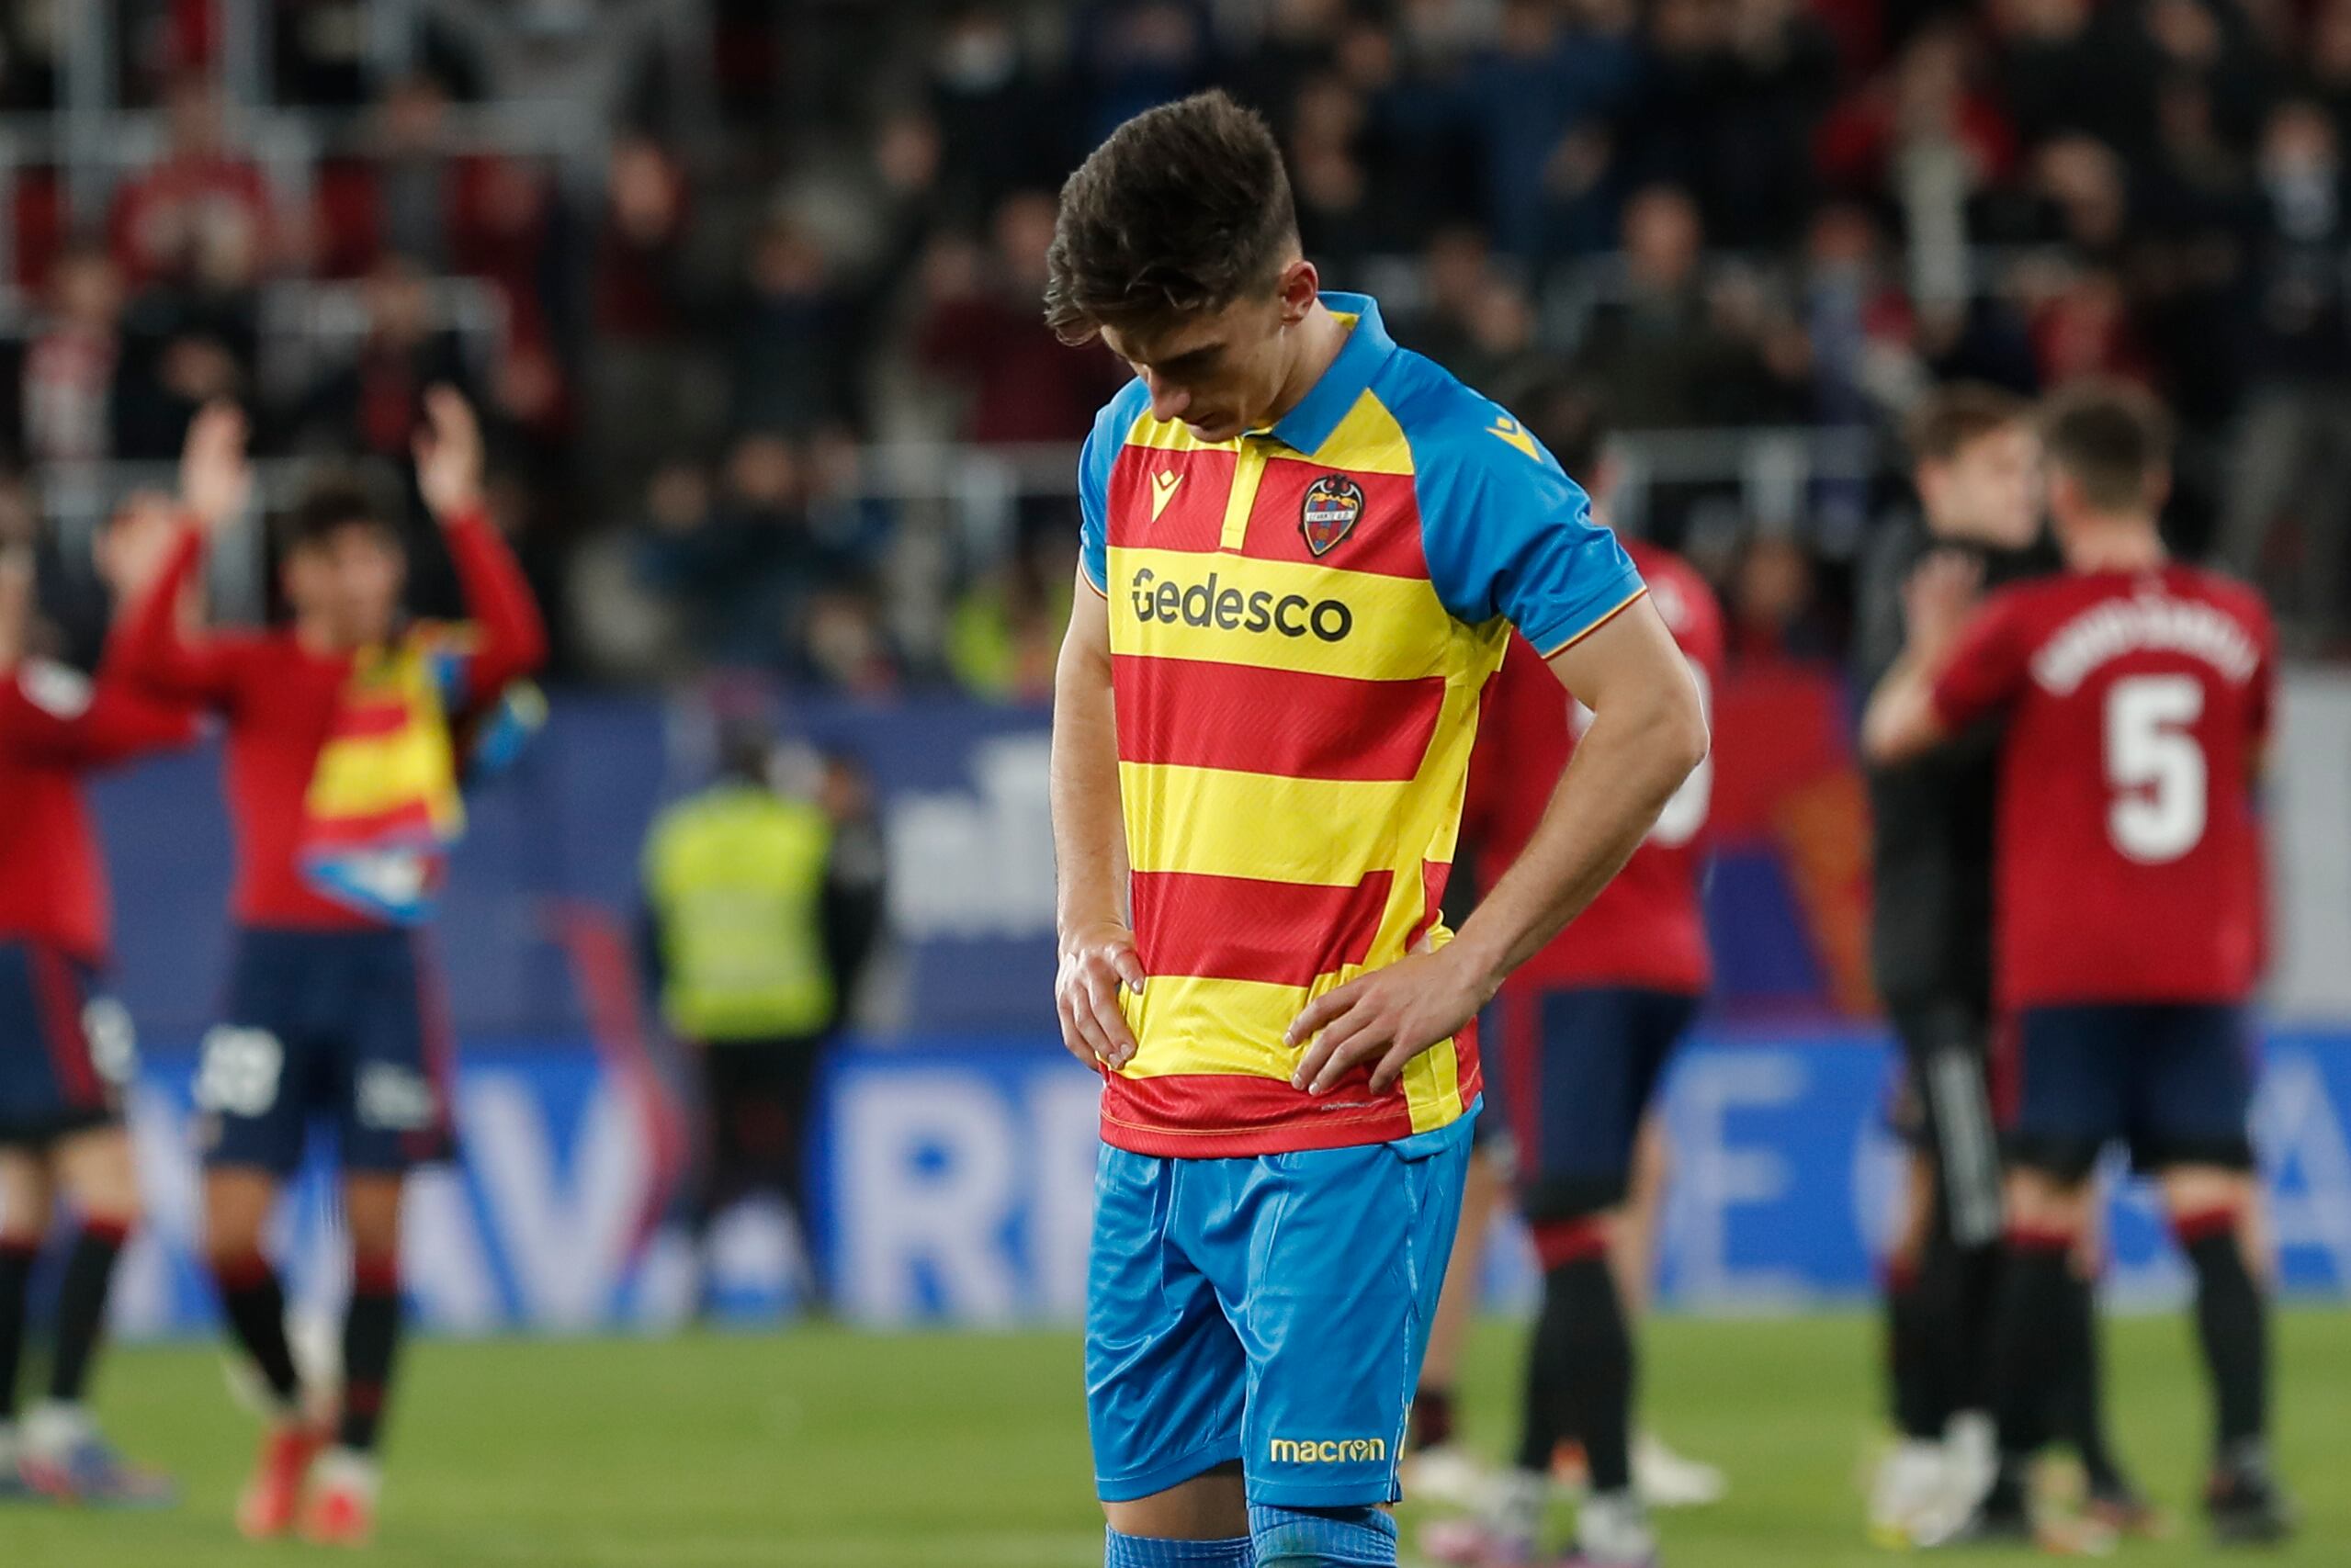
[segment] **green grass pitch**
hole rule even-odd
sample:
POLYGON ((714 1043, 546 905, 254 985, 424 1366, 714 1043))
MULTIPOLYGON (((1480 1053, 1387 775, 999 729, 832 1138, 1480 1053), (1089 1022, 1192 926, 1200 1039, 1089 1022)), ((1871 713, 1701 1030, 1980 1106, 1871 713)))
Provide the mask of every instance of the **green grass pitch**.
MULTIPOLYGON (((380 1542, 365 1560, 391 1568, 1087 1568, 1099 1562, 1099 1520, 1090 1496, 1075 1337, 1068 1334, 867 1336, 826 1327, 768 1337, 709 1335, 662 1341, 424 1343, 414 1348, 396 1410, 380 1542)), ((1891 1561, 1862 1542, 1857 1481, 1874 1434, 1876 1328, 1848 1314, 1782 1321, 1659 1320, 1648 1329, 1645 1373, 1655 1420, 1679 1448, 1728 1468, 1734 1495, 1722 1507, 1666 1516, 1663 1538, 1670 1568, 1840 1568, 1891 1561)), ((0 1563, 9 1568, 201 1568, 315 1560, 307 1548, 245 1546, 227 1522, 254 1428, 230 1403, 213 1354, 183 1348, 123 1349, 105 1370, 102 1409, 128 1448, 176 1472, 189 1495, 175 1512, 142 1517, 0 1506, 0 1563)), ((2261 1562, 2351 1564, 2351 1313, 2307 1308, 2286 1314, 2278 1337, 2280 1458, 2307 1510, 2300 1541, 2261 1562)), ((2144 1483, 2190 1527, 2171 1543, 2126 1546, 2117 1560, 2153 1567, 2213 1562, 2189 1512, 2205 1426, 2187 1326, 2176 1316, 2118 1321, 2108 1341, 2113 1423, 2144 1483)), ((1496 1323, 1477 1337, 1464 1399, 1476 1442, 1498 1453, 1510 1422, 1519 1330, 1496 1323)), ((2020 1558, 1935 1557, 1956 1565, 2020 1558)))

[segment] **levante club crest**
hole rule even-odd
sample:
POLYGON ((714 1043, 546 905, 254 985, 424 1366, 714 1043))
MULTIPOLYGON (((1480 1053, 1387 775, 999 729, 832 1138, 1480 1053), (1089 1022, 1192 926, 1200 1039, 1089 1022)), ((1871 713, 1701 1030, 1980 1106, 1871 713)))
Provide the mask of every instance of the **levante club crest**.
POLYGON ((1363 513, 1365 500, 1362 488, 1344 476, 1333 474, 1317 478, 1306 488, 1302 503, 1299 526, 1307 547, 1316 558, 1324 556, 1349 535, 1363 513))

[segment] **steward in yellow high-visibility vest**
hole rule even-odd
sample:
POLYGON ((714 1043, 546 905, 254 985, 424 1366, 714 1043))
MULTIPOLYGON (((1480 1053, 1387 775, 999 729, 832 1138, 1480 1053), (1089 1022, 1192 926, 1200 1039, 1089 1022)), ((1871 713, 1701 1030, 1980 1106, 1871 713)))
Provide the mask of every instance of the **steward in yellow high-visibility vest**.
MULTIPOLYGON (((840 1018, 880 915, 880 852, 867 793, 840 789, 833 776, 850 764, 830 764, 822 805, 781 793, 767 781, 770 742, 764 732, 740 726, 723 739, 722 775, 712 786, 661 811, 650 830, 641 859, 648 958, 658 984, 661 1011, 670 1031, 699 1056, 708 1121, 693 1217, 698 1238, 729 1204, 756 1191, 770 1191, 789 1204, 808 1243, 806 1134, 820 1048, 840 1018)), ((804 1244, 810 1291, 817 1291, 815 1247, 804 1244)))
POLYGON ((830 1028, 837 999, 824 940, 823 904, 833 829, 818 806, 777 794, 762 784, 731 777, 668 808, 657 818, 646 847, 642 876, 660 949, 662 1012, 669 1028, 681 1038, 709 1045, 819 1035, 830 1028))

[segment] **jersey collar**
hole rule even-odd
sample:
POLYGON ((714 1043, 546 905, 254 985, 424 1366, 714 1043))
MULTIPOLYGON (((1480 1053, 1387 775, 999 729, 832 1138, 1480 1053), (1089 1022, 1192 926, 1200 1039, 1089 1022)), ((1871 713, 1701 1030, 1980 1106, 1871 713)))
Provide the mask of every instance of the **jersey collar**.
POLYGON ((1318 298, 1327 308, 1340 316, 1353 315, 1356 321, 1337 355, 1303 399, 1271 427, 1270 434, 1301 454, 1312 456, 1327 442, 1397 346, 1385 327, 1376 301, 1368 295, 1323 291, 1318 298))

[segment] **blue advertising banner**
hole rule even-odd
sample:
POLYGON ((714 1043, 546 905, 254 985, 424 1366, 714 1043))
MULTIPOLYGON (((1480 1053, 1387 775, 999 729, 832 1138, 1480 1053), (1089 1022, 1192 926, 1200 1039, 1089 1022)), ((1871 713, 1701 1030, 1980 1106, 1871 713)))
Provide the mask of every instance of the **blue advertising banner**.
MULTIPOLYGON (((405 1276, 417 1314, 434 1330, 460 1334, 657 1329, 682 1321, 705 1292, 725 1314, 755 1318, 788 1310, 800 1292, 801 1240, 776 1210, 741 1207, 713 1233, 706 1285, 679 1231, 661 1221, 680 1176, 641 1079, 612 1071, 587 1047, 534 1044, 468 1052, 458 1087, 463 1163, 420 1177, 410 1203, 405 1276)), ((831 1063, 817 1140, 818 1242, 844 1314, 865 1324, 1074 1322, 1081 1311, 1095 1160, 1097 1080, 1055 1046, 961 1038, 900 1049, 847 1048, 831 1063)), ((1863 1295, 1891 1219, 1901 1154, 1882 1127, 1886 1054, 1871 1036, 1701 1037, 1677 1061, 1665 1100, 1676 1156, 1659 1260, 1664 1302, 1685 1309, 1761 1314, 1863 1295)), ((2285 1284, 2299 1292, 2351 1292, 2351 1034, 2277 1034, 2255 1114, 2285 1284)), ((211 1293, 196 1263, 197 1173, 188 1138, 190 1058, 183 1055, 150 1063, 133 1094, 130 1113, 151 1216, 128 1255, 115 1298, 119 1330, 134 1337, 199 1332, 211 1323, 211 1293)), ((2177 1299, 2187 1281, 2144 1187, 2114 1173, 2109 1213, 2109 1300, 2142 1303, 2177 1299)), ((279 1241, 299 1312, 324 1321, 343 1291, 341 1255, 323 1184, 311 1178, 288 1207, 279 1241)), ((1507 1224, 1488 1284, 1507 1301, 1531 1282, 1522 1239, 1507 1224)))
MULTIPOLYGON (((1058 1049, 986 1052, 944 1047, 849 1055, 832 1076, 828 1163, 834 1275, 852 1315, 867 1321, 1003 1321, 1074 1317, 1081 1302, 1095 1134, 1093 1078, 1058 1049)), ((1865 1295, 1893 1221, 1903 1152, 1885 1127, 1888 1055, 1873 1034, 1702 1035, 1678 1055, 1664 1094, 1675 1171, 1659 1243, 1660 1299, 1670 1306, 1717 1312, 1769 1312, 1865 1295)), ((2255 1120, 2269 1178, 2272 1224, 2289 1291, 2351 1292, 2351 1036, 2289 1033, 2274 1039, 2255 1120)), ((2187 1282, 2147 1188, 2111 1171, 2109 1296, 2127 1303, 2175 1299, 2187 1282)), ((1531 1282, 1530 1261, 1515 1222, 1507 1222, 1488 1288, 1516 1297, 1531 1282)))

